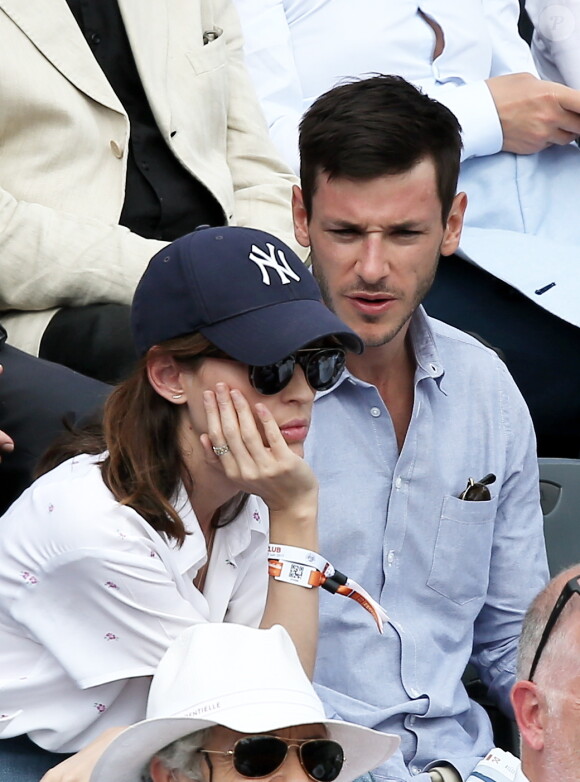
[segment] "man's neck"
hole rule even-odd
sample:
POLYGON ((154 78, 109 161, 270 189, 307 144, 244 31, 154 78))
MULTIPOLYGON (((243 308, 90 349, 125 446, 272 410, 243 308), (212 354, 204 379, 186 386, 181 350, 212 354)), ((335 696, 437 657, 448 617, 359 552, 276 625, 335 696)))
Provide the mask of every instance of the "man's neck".
POLYGON ((516 776, 516 782, 522 782, 521 775, 529 782, 551 782, 546 777, 539 754, 532 750, 523 741, 521 749, 521 772, 520 776, 516 776))
POLYGON ((349 355, 347 365, 350 372, 358 378, 376 386, 389 412, 396 434, 399 452, 402 448, 412 414, 414 395, 414 381, 416 361, 408 333, 403 338, 378 347, 367 347, 361 356, 349 355))

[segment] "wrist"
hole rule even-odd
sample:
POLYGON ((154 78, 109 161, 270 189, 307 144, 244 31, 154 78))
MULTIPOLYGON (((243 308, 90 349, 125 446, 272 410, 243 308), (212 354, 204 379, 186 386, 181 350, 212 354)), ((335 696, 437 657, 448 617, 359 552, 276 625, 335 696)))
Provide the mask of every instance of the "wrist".
POLYGON ((316 523, 318 506, 316 502, 298 502, 292 505, 287 505, 283 507, 269 507, 269 513, 270 519, 274 519, 275 524, 286 519, 290 519, 295 523, 309 524, 313 522, 316 523))
MULTIPOLYGON (((318 506, 317 493, 309 497, 302 496, 294 502, 283 507, 268 506, 271 533, 275 531, 275 536, 270 535, 271 539, 276 539, 283 535, 290 534, 293 538, 296 531, 307 535, 317 530, 317 518, 318 506)), ((283 543, 291 543, 287 540, 279 540, 283 543)), ((302 545, 298 542, 292 545, 302 545)))

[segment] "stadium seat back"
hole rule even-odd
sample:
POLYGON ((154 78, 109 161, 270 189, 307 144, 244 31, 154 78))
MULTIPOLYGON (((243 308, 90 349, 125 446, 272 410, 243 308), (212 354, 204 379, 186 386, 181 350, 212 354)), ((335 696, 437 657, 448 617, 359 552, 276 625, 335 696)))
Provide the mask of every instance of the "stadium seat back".
POLYGON ((551 576, 555 575, 563 569, 580 561, 580 459, 539 458, 541 506, 544 517, 544 528, 549 567, 551 576))

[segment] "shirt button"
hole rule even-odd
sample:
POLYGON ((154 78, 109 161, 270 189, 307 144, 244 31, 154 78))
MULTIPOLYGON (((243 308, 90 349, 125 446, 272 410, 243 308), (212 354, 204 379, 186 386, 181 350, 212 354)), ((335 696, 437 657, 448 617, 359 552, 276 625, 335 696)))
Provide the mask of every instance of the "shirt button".
POLYGON ((419 695, 419 691, 414 688, 410 688, 409 690, 409 694, 413 697, 418 697, 419 695))
POLYGON ((377 407, 372 407, 370 410, 371 415, 376 418, 380 416, 381 414, 381 410, 377 407))
POLYGON ((101 40, 101 36, 97 33, 92 33, 89 37, 91 43, 95 45, 96 45, 100 44, 101 40))
POLYGON ((402 484, 402 480, 400 476, 399 475, 396 479, 395 484, 396 489, 398 490, 400 489, 402 484))
POLYGON ((416 717, 415 715, 411 715, 408 720, 408 722, 409 726, 413 726, 415 723, 416 717))
POLYGON ((388 553, 387 558, 387 562, 390 566, 394 561, 395 557, 395 552, 392 550, 391 549, 388 553))
POLYGON ((421 769, 417 766, 413 765, 412 767, 411 765, 411 770, 412 774, 417 775, 421 773, 421 769))
POLYGON ((110 140, 110 146, 112 153, 113 151, 114 156, 120 159, 123 157, 123 150, 119 144, 114 140, 110 140))

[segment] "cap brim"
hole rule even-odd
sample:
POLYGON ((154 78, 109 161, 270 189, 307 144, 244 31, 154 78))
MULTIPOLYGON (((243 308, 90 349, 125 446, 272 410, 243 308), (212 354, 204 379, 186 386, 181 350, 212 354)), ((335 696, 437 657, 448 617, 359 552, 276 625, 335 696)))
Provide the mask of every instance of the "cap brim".
POLYGON ((277 362, 304 346, 328 336, 335 336, 347 350, 360 354, 363 349, 363 341, 320 301, 311 298, 277 303, 268 307, 257 309, 200 329, 201 333, 216 346, 233 358, 249 365, 262 366, 277 362))
MULTIPOLYGON (((182 737, 218 724, 212 721, 181 717, 145 720, 130 727, 117 736, 106 749, 91 774, 90 782, 140 782, 143 769, 152 757, 164 747, 182 737)), ((384 763, 398 748, 400 741, 399 736, 379 732, 365 727, 333 720, 323 720, 317 715, 310 721, 302 714, 300 722, 286 719, 283 724, 270 724, 259 718, 255 727, 249 727, 246 715, 243 732, 235 718, 220 720, 221 724, 244 733, 273 731, 299 724, 322 724, 327 728, 328 737, 338 742, 344 750, 345 762, 336 782, 349 782, 384 763)))

